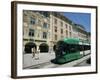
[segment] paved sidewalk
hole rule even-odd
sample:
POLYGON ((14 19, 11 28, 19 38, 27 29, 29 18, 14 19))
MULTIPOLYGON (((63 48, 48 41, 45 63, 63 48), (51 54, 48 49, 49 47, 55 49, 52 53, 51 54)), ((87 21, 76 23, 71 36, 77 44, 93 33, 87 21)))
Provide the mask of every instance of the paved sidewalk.
POLYGON ((32 54, 24 54, 24 59, 23 64, 24 62, 23 67, 25 69, 32 69, 36 68, 34 69, 39 68, 51 68, 62 67, 66 67, 77 66, 81 64, 82 63, 83 65, 81 66, 86 66, 86 64, 83 64, 83 62, 87 60, 87 59, 91 57, 91 55, 84 56, 83 58, 70 62, 62 65, 52 64, 50 61, 50 60, 55 58, 55 54, 53 53, 39 53, 41 54, 37 55, 33 58, 32 59, 32 54), (39 56, 39 60, 38 58, 39 56), (38 56, 38 57, 37 58, 37 56, 38 56))
POLYGON ((41 53, 38 55, 39 54, 34 55, 36 56, 32 58, 32 53, 28 54, 24 54, 23 59, 23 68, 27 68, 33 65, 37 65, 43 63, 50 62, 50 60, 55 58, 55 54, 53 53, 41 53))

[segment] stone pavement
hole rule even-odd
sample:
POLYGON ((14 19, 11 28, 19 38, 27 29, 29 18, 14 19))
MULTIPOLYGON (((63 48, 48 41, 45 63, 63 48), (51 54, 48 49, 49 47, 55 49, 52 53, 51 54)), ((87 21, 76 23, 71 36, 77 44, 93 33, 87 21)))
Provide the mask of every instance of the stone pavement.
MULTIPOLYGON (((86 66, 87 64, 83 62, 85 61, 91 57, 91 55, 84 56, 83 58, 69 62, 65 64, 61 65, 54 64, 50 62, 50 60, 55 58, 55 54, 53 53, 39 53, 41 54, 37 55, 33 58, 32 59, 32 54, 24 54, 24 62, 23 66, 24 64, 23 68, 26 69, 34 69, 39 68, 37 69, 42 68, 52 68, 61 67, 65 67, 78 66, 83 65, 81 66, 86 66)), ((88 66, 90 65, 89 63, 88 66)))
POLYGON ((32 57, 32 53, 28 54, 24 54, 23 59, 23 67, 24 69, 34 65, 36 65, 44 63, 50 62, 50 60, 55 58, 55 53, 53 52, 51 53, 40 53, 35 55, 35 57, 32 57))

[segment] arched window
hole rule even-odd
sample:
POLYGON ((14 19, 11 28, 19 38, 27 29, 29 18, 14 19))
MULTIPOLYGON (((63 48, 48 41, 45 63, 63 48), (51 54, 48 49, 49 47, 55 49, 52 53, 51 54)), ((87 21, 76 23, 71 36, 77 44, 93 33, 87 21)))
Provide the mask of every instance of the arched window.
POLYGON ((26 43, 24 51, 26 52, 24 53, 32 53, 32 48, 36 47, 34 48, 37 49, 37 48, 36 44, 32 42, 27 42, 29 43, 26 43))
POLYGON ((41 52, 48 52, 49 48, 48 44, 44 43, 42 43, 42 45, 41 43, 39 47, 40 51, 41 52))

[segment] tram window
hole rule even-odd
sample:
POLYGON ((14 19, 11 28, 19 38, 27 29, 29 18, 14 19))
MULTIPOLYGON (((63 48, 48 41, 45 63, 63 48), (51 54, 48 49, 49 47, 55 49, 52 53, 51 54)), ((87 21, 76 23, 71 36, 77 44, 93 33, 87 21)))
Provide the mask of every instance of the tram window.
POLYGON ((84 50, 90 50, 90 45, 84 45, 84 50))
POLYGON ((88 50, 92 49, 91 48, 90 44, 88 47, 88 50))
POLYGON ((79 50, 82 51, 84 50, 84 46, 83 45, 79 45, 79 50))
POLYGON ((84 46, 84 50, 87 50, 87 46, 85 44, 84 46))
POLYGON ((89 44, 87 49, 90 50, 90 46, 89 44))
POLYGON ((84 46, 84 50, 86 50, 85 44, 84 46))
POLYGON ((92 49, 91 48, 90 44, 89 46, 88 44, 88 50, 92 49))
POLYGON ((78 50, 78 45, 72 44, 70 44, 68 48, 69 48, 69 52, 71 53, 72 52, 77 52, 78 50))
POLYGON ((68 53, 70 52, 70 45, 68 44, 67 43, 64 49, 65 52, 68 53))

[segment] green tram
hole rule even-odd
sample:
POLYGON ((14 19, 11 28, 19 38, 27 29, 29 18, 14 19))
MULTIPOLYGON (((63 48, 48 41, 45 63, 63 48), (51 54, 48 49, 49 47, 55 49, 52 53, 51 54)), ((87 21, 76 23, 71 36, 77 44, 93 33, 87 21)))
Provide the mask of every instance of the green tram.
POLYGON ((65 39, 58 41, 56 45, 55 52, 55 59, 52 59, 51 62, 57 64, 63 64, 67 62, 75 60, 81 58, 86 55, 87 55, 91 53, 90 50, 90 44, 88 42, 84 41, 74 38, 65 38, 65 39))

